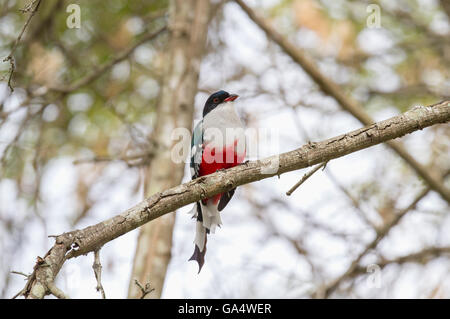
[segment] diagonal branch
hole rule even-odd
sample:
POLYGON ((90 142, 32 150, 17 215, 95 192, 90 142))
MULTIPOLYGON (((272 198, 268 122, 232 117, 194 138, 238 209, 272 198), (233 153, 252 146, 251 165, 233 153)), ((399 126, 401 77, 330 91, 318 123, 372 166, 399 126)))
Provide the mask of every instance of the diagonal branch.
POLYGON ((302 184, 309 178, 317 171, 321 168, 325 169, 326 165, 329 162, 325 162, 319 165, 318 165, 310 171, 304 174, 304 175, 299 182, 298 182, 290 189, 286 192, 286 195, 289 196, 302 184))
POLYGON ((166 31, 168 27, 164 26, 158 30, 152 33, 148 33, 132 46, 126 50, 117 55, 116 57, 100 66, 99 68, 95 69, 84 77, 79 79, 70 85, 58 87, 54 87, 50 88, 51 90, 63 93, 69 93, 87 85, 98 78, 115 65, 124 60, 128 58, 138 47, 146 42, 151 40, 155 38, 166 31))
POLYGON ((140 299, 144 299, 146 295, 147 295, 155 290, 154 288, 151 288, 150 282, 146 283, 145 286, 145 288, 138 280, 134 280, 135 285, 140 289, 141 295, 139 298, 140 299))
MULTIPOLYGON (((257 15, 252 9, 245 4, 243 0, 234 0, 246 13, 252 21, 256 24, 266 33, 267 37, 279 45, 287 55, 291 57, 293 61, 300 65, 307 74, 313 79, 323 92, 335 98, 344 110, 350 113, 364 125, 369 125, 375 122, 358 102, 345 94, 343 89, 334 82, 323 75, 313 61, 305 56, 303 52, 279 33, 262 18, 257 15)), ((441 179, 410 155, 401 144, 389 140, 386 144, 392 149, 412 167, 418 175, 422 177, 431 188, 440 194, 443 199, 450 203, 450 190, 445 187, 441 179)))
POLYGON ((32 274, 26 285, 23 295, 28 298, 42 298, 50 292, 47 284, 52 282, 66 260, 75 257, 97 250, 106 243, 150 221, 184 206, 229 190, 241 185, 268 178, 328 161, 390 140, 429 126, 450 121, 450 99, 427 107, 417 107, 400 115, 330 139, 315 143, 309 143, 298 149, 261 160, 247 162, 244 164, 208 175, 155 194, 119 215, 97 224, 83 229, 69 232, 56 237, 55 245, 51 248, 43 258, 39 258, 32 274))
POLYGON ((102 297, 102 299, 106 299, 106 297, 104 289, 101 282, 101 275, 102 267, 100 259, 100 249, 98 249, 94 251, 94 262, 92 267, 94 271, 94 273, 97 283, 96 290, 100 292, 102 297))

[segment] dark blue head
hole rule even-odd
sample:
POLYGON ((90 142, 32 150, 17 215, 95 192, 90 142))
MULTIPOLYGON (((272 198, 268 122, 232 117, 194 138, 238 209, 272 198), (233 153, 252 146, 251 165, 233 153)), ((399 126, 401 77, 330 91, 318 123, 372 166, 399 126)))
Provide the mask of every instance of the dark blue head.
POLYGON ((205 104, 203 111, 203 117, 215 108, 222 103, 226 102, 233 101, 239 96, 235 94, 230 94, 226 91, 220 90, 220 91, 213 93, 208 99, 205 104))

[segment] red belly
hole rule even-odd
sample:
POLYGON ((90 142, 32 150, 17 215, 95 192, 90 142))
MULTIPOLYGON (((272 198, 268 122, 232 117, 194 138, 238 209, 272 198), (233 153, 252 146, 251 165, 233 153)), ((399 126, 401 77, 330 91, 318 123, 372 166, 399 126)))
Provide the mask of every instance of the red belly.
MULTIPOLYGON (((227 169, 235 166, 243 162, 245 155, 245 150, 242 154, 238 154, 236 150, 237 140, 235 140, 233 145, 225 147, 219 151, 217 149, 205 147, 202 158, 202 162, 200 166, 199 175, 200 176, 211 174, 221 169, 227 169)), ((214 204, 218 203, 222 195, 223 194, 219 194, 211 198, 205 199, 201 202, 206 205, 208 201, 212 200, 214 204)))

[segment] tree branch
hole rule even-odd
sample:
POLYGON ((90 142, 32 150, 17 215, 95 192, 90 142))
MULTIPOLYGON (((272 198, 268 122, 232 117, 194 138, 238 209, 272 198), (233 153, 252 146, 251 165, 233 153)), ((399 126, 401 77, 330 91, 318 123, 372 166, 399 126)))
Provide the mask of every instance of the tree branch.
POLYGON ((96 290, 100 292, 102 297, 102 299, 106 299, 106 297, 104 289, 101 282, 101 275, 102 267, 100 259, 100 249, 98 249, 94 251, 94 262, 92 267, 94 271, 94 273, 97 283, 96 290))
POLYGON ((105 63, 84 77, 79 79, 70 85, 58 87, 50 87, 51 90, 63 93, 69 93, 78 89, 90 83, 98 78, 115 65, 120 62, 128 58, 138 47, 146 42, 151 40, 155 38, 166 31, 167 31, 167 26, 163 26, 158 30, 152 33, 148 33, 141 39, 132 46, 119 54, 114 58, 108 62, 105 63))
POLYGON ((433 105, 417 107, 405 113, 354 131, 320 142, 307 144, 298 149, 261 160, 247 162, 244 164, 208 175, 155 194, 119 215, 97 224, 80 230, 73 231, 57 236, 55 244, 43 258, 38 257, 38 262, 25 287, 24 294, 26 298, 42 298, 50 292, 48 285, 57 275, 65 260, 92 252, 98 249, 108 242, 150 221, 184 206, 229 190, 235 187, 328 161, 390 140, 429 126, 450 121, 450 99, 433 105))
POLYGON ((147 295, 156 289, 152 288, 151 287, 150 282, 146 283, 144 288, 142 285, 138 280, 134 280, 135 285, 139 288, 141 292, 141 297, 140 295, 139 299, 144 299, 146 295, 147 295))
MULTIPOLYGON (((250 19, 262 29, 266 33, 267 37, 279 45, 287 55, 291 57, 293 61, 300 65, 305 72, 313 79, 323 92, 331 96, 340 104, 343 109, 347 111, 360 121, 363 125, 371 125, 374 121, 361 105, 354 99, 344 94, 345 90, 334 82, 323 75, 313 61, 307 57, 303 52, 284 37, 268 24, 264 19, 260 17, 249 7, 245 4, 243 0, 234 0, 246 13, 250 19)), ((443 199, 450 203, 450 192, 436 175, 431 173, 428 168, 417 161, 406 151, 402 145, 393 141, 388 141, 386 144, 408 163, 426 182, 434 190, 440 194, 443 199)))
POLYGON ((326 166, 328 162, 325 162, 319 165, 318 165, 314 168, 308 172, 304 174, 304 175, 299 182, 296 183, 291 189, 286 192, 286 195, 289 196, 302 184, 309 178, 317 171, 321 168, 325 169, 326 166))

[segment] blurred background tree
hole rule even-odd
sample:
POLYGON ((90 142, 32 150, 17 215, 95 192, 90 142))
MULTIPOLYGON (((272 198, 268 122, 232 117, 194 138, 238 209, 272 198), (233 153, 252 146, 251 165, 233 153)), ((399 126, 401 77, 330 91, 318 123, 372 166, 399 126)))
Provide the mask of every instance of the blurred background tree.
MULTIPOLYGON (((10 271, 30 272, 36 256, 45 252, 50 242, 49 235, 90 225, 125 209, 156 190, 149 190, 145 182, 161 165, 151 167, 162 135, 156 132, 162 111, 168 111, 164 89, 171 67, 171 32, 166 29, 178 1, 124 1, 0 0, 0 56, 14 58, 1 63, 0 102, 0 251, 1 297, 10 297, 23 287, 22 278, 10 271), (66 12, 70 4, 80 5, 80 28, 68 28, 67 20, 73 12, 66 12), (25 24, 26 30, 15 48, 15 43, 25 24)), ((242 187, 223 215, 224 226, 210 239, 206 265, 199 276, 195 264, 186 262, 192 252, 194 224, 185 213, 190 207, 179 210, 172 235, 146 242, 156 247, 161 239, 168 245, 162 275, 153 274, 163 297, 450 297, 450 222, 448 203, 422 180, 410 166, 388 148, 382 145, 330 162, 289 197, 284 194, 305 172, 296 172, 242 187)), ((337 83, 343 94, 356 100, 373 119, 381 120, 417 105, 432 104, 450 95, 450 9, 447 1, 406 0, 402 1, 250 0, 244 2, 316 65, 323 76, 337 83), (380 27, 370 26, 369 20, 376 4, 380 12, 380 27)), ((200 57, 198 88, 195 68, 188 73, 192 81, 184 93, 173 98, 188 103, 187 122, 198 118, 207 95, 221 88, 240 95, 237 105, 248 127, 275 129, 278 137, 275 145, 260 145, 260 157, 293 149, 304 143, 330 137, 362 126, 351 114, 342 110, 337 102, 255 24, 235 1, 211 1, 209 10, 191 10, 190 21, 207 16, 208 29, 200 35, 205 42, 195 55, 200 57)), ((126 297, 135 279, 152 282, 153 267, 137 277, 135 255, 150 250, 144 245, 137 245, 139 231, 133 231, 102 248, 103 284, 108 297, 126 297)), ((402 139, 403 147, 448 189, 450 183, 444 179, 450 167, 450 126, 441 124, 402 139)), ((89 258, 70 260, 58 277, 58 285, 71 296, 98 298, 89 258)), ((183 180, 190 179, 187 167, 183 180)))

